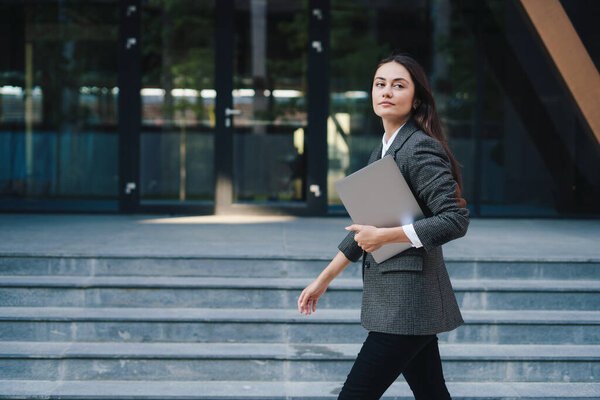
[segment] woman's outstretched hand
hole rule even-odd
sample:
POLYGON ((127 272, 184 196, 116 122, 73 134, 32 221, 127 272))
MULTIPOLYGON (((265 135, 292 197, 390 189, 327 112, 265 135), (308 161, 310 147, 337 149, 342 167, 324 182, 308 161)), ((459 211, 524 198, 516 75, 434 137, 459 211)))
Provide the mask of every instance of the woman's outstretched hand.
POLYGON ((351 231, 356 231, 354 238, 357 243, 361 248, 367 252, 372 252, 378 249, 385 244, 385 239, 382 234, 382 229, 373 226, 367 225, 352 224, 344 229, 351 231))
POLYGON ((316 279, 303 290, 298 299, 298 309, 301 314, 309 315, 316 310, 316 306, 319 298, 323 295, 332 280, 337 276, 352 262, 346 257, 342 251, 338 251, 336 255, 328 265, 321 273, 317 279, 316 279))
POLYGON ((304 289, 299 297, 298 302, 298 309, 301 314, 309 315, 316 310, 316 306, 319 299, 327 289, 328 285, 318 278, 310 284, 304 289))

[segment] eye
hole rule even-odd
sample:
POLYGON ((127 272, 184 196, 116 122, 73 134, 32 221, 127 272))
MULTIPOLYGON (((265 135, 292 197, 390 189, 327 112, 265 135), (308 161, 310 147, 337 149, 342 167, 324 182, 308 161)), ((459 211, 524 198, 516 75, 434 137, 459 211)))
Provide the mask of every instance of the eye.
POLYGON ((377 82, 376 81, 375 86, 379 87, 385 85, 381 82, 377 82))
POLYGON ((400 84, 395 84, 394 87, 402 88, 405 87, 400 84))

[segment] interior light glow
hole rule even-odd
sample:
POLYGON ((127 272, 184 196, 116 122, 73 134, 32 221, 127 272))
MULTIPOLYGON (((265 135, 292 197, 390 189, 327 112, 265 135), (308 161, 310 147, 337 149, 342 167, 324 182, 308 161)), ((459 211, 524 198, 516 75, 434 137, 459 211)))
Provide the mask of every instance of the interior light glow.
POLYGON ((198 97, 199 93, 198 90, 194 89, 178 88, 170 90, 173 97, 198 97))
POLYGON ((216 90, 212 89, 202 89, 200 93, 202 98, 216 98, 216 90))
POLYGON ((346 91, 344 94, 345 99, 346 98, 353 99, 364 99, 369 97, 368 93, 364 91, 346 91))
POLYGON ((254 97, 255 93, 254 89, 234 89, 232 92, 233 96, 236 97, 254 97))
POLYGON ((274 97, 283 98, 293 98, 302 97, 303 95, 302 91, 287 89, 277 89, 273 90, 273 95, 274 97))
POLYGON ((16 86, 4 86, 0 87, 0 94, 5 95, 22 95, 23 93, 23 88, 16 86))
POLYGON ((141 91, 141 95, 144 96, 161 96, 161 97, 165 95, 165 90, 161 88, 142 88, 141 91))

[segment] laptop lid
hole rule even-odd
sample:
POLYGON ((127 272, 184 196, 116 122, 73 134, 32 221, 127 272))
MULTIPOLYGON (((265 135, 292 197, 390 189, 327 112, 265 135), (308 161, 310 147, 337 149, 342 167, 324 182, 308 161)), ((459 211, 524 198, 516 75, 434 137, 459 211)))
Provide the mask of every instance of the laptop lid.
MULTIPOLYGON (((412 223, 424 215, 396 163, 392 155, 388 155, 383 158, 372 163, 335 183, 334 186, 351 218, 354 223, 379 227, 394 227, 412 223)), ((387 244, 372 253, 376 262, 380 263, 405 250, 412 247, 411 242, 387 244)))

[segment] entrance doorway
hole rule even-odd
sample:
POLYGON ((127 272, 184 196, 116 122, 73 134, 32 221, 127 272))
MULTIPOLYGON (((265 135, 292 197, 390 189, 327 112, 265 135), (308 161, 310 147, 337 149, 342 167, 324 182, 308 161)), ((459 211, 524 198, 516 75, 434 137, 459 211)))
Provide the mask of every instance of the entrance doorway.
MULTIPOLYGON (((310 71, 327 71, 327 11, 302 1, 253 0, 243 1, 184 0, 176 2, 131 2, 142 6, 139 20, 140 111, 137 139, 135 129, 121 126, 121 134, 130 138, 122 144, 138 154, 122 154, 121 165, 125 167, 120 209, 135 212, 179 212, 203 214, 224 213, 279 213, 303 215, 325 214, 327 209, 326 182, 326 127, 328 98, 327 73, 315 73, 310 71)), ((123 15, 124 29, 137 21, 123 15)), ((121 89, 126 99, 128 87, 125 82, 121 89)))

